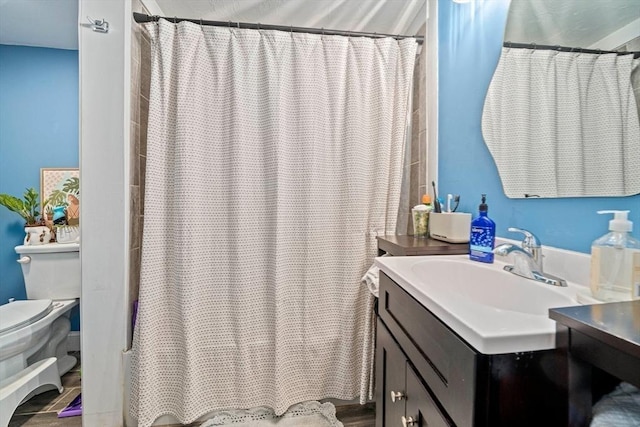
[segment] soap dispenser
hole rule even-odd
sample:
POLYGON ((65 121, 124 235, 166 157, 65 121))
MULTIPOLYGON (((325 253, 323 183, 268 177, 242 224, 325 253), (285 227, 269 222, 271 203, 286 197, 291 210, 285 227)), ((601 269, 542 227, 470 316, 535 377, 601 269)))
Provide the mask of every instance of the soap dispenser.
POLYGON ((488 206, 486 203, 486 194, 482 194, 481 203, 479 206, 479 216, 471 222, 470 239, 470 251, 469 256, 471 260, 488 263, 494 263, 494 255, 493 251, 495 242, 495 222, 488 217, 488 206))
POLYGON ((590 283, 591 291, 594 298, 604 301, 621 301, 633 299, 640 299, 640 241, 630 235, 633 225, 628 218, 629 211, 606 210, 596 212, 600 214, 614 214, 614 218, 609 223, 610 232, 594 241, 591 248, 591 260, 590 283))

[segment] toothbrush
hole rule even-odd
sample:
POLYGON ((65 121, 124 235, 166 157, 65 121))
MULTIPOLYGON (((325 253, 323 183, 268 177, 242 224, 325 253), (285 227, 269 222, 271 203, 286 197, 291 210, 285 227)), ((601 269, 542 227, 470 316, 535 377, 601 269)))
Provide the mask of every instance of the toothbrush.
POLYGON ((435 181, 432 181, 432 185, 434 193, 434 212, 439 213, 443 212, 442 211, 441 208, 441 204, 438 199, 437 194, 436 186, 435 185, 435 181))
POLYGON ((451 194, 447 194, 447 201, 446 203, 447 213, 451 213, 452 212, 451 207, 451 203, 453 199, 453 195, 451 194))
POLYGON ((452 211, 452 212, 456 212, 457 209, 459 205, 460 197, 459 195, 454 195, 453 202, 454 200, 455 205, 452 211))

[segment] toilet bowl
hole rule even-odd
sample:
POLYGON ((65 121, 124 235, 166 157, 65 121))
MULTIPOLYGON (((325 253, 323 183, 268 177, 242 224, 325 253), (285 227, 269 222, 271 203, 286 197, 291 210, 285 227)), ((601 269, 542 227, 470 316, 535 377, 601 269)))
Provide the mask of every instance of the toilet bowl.
POLYGON ((70 329, 70 309, 79 304, 80 283, 79 243, 62 244, 53 243, 44 245, 15 247, 23 273, 28 300, 14 301, 0 306, 0 427, 7 425, 16 407, 36 394, 56 388, 62 393, 62 387, 60 377, 71 369, 77 362, 76 358, 67 353, 67 340, 70 329))
POLYGON ((57 357, 58 376, 61 376, 75 366, 77 361, 75 357, 68 355, 66 343, 68 334, 70 330, 70 321, 69 317, 71 308, 79 304, 77 300, 27 300, 14 302, 0 306, 0 382, 5 379, 18 373, 31 364, 49 357, 57 357))

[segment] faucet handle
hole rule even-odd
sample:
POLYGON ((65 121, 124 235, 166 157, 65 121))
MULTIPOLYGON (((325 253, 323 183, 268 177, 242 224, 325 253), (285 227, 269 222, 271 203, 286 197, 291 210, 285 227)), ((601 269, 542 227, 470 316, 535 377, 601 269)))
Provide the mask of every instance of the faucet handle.
POLYGON ((510 232, 518 232, 523 234, 524 238, 522 242, 522 248, 541 248, 541 242, 534 234, 527 230, 514 227, 509 227, 508 230, 510 232))

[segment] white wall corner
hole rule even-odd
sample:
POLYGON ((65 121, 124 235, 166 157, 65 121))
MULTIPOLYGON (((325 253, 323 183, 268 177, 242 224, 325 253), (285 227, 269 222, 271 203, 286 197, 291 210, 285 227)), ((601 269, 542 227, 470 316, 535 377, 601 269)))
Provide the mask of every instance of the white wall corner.
POLYGON ((129 194, 128 190, 130 126, 131 34, 132 8, 131 1, 79 0, 79 16, 82 23, 87 15, 109 21, 109 33, 98 33, 85 26, 79 26, 80 110, 80 159, 83 223, 81 239, 81 272, 82 276, 81 321, 81 338, 83 413, 83 426, 123 426, 123 391, 124 377, 121 353, 126 346, 128 282, 129 194))
POLYGON ((427 56, 426 85, 427 125, 427 178, 426 182, 428 187, 432 181, 438 182, 438 0, 427 0, 427 8, 426 35, 424 44, 427 56))
POLYGON ((164 13, 160 7, 155 0, 141 0, 141 2, 146 9, 148 10, 151 15, 164 16, 164 13))
POLYGON ((588 49, 615 50, 626 44, 628 42, 640 36, 640 19, 637 19, 608 35, 602 39, 592 44, 588 49))

